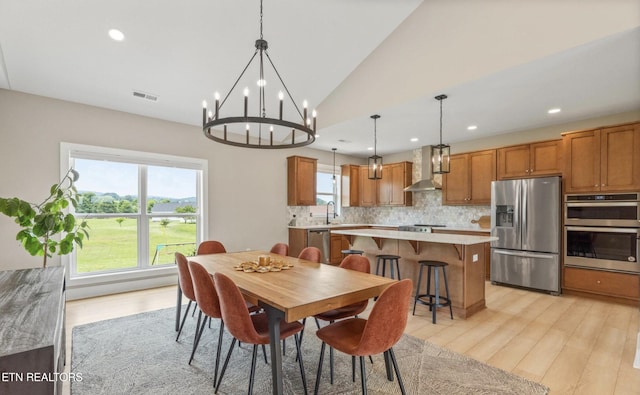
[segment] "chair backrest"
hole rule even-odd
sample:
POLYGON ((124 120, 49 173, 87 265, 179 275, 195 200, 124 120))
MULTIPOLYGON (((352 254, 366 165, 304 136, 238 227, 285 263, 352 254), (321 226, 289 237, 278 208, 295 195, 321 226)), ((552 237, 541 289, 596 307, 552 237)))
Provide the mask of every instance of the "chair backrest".
POLYGON ((271 248, 270 252, 284 256, 288 256, 289 251, 289 247, 287 244, 283 243, 277 243, 271 248))
POLYGON ((196 301, 195 296, 193 284, 191 275, 189 270, 187 258, 180 252, 175 252, 175 262, 178 268, 179 284, 182 292, 189 300, 196 301))
POLYGON ((412 281, 409 279, 404 279, 389 286, 382 292, 374 304, 364 328, 358 349, 358 355, 372 355, 381 353, 386 351, 398 342, 404 332, 407 322, 409 301, 412 290, 412 281))
POLYGON ((224 246, 221 242, 213 240, 208 240, 200 243, 197 250, 197 255, 211 254, 220 253, 226 253, 226 250, 224 246))
POLYGON ((214 273, 214 284, 220 300, 220 306, 223 320, 228 331, 239 341, 249 344, 259 344, 260 340, 260 336, 255 329, 244 298, 235 283, 228 277, 221 273, 214 273))
POLYGON ((359 271, 359 272, 370 273, 370 264, 368 258, 358 255, 349 255, 343 259, 339 266, 339 267, 347 269, 359 271))
POLYGON ((195 297, 199 308, 208 316, 214 318, 221 318, 220 303, 218 295, 216 291, 212 277, 202 265, 196 262, 191 261, 187 262, 193 283, 195 297))
POLYGON ((319 263, 321 262, 322 256, 321 252, 318 248, 314 247, 307 247, 302 250, 298 256, 299 259, 303 259, 319 263))

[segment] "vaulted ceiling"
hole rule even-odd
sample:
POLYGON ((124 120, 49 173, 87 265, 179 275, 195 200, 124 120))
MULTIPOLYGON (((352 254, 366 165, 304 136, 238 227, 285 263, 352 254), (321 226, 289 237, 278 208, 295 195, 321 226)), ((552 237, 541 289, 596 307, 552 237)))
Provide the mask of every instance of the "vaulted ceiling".
MULTIPOLYGON (((512 1, 490 0, 264 0, 264 37, 269 43, 269 54, 296 101, 306 99, 318 112, 318 135, 314 148, 328 150, 336 146, 340 152, 364 157, 373 143, 373 121, 368 117, 376 112, 382 116, 378 122, 378 153, 386 154, 438 143, 440 105, 433 97, 444 93, 450 97, 443 102, 443 139, 449 143, 640 109, 640 3, 636 0, 528 0, 512 1), (547 114, 547 109, 561 107, 561 113, 547 114)), ((212 100, 213 91, 227 92, 254 52, 254 42, 259 36, 259 1, 217 0, 172 1, 0 0, 0 87, 192 125, 201 126, 201 100, 212 100), (125 33, 125 41, 115 43, 106 33, 114 27, 125 33), (155 102, 133 96, 134 90, 158 97, 155 102)), ((240 110, 240 101, 226 105, 228 111, 240 110)))

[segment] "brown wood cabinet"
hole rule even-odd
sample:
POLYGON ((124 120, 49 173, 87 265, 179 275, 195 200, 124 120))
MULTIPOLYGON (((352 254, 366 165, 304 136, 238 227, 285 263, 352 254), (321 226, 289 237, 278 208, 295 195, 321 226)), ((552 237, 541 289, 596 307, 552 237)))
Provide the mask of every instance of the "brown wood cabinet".
POLYGON ((562 174, 563 163, 562 160, 562 139, 545 141, 528 144, 499 148, 497 151, 497 178, 500 180, 505 179, 531 177, 557 175, 562 174))
POLYGON ((360 205, 360 196, 359 192, 360 176, 360 165, 341 165, 341 203, 342 207, 356 207, 360 205))
POLYGON ((616 273, 603 271, 565 267, 563 278, 563 289, 579 291, 601 295, 610 296, 637 301, 640 297, 640 287, 639 276, 635 274, 616 273))
MULTIPOLYGON (((341 235, 332 233, 330 237, 330 263, 333 265, 339 265, 343 259, 342 250, 349 249, 349 244, 347 239, 341 235)), ((346 227, 341 229, 347 229, 346 227)))
POLYGON ((317 159, 298 156, 292 156, 287 158, 288 168, 288 188, 287 201, 289 206, 307 206, 316 205, 316 183, 317 159))
POLYGON ((382 174, 382 178, 377 181, 377 205, 382 206, 412 206, 412 193, 403 191, 407 186, 411 185, 412 175, 412 162, 404 162, 392 163, 384 166, 382 174))
POLYGON ((371 207, 377 205, 377 188, 378 180, 370 180, 368 177, 368 167, 365 165, 361 165, 359 173, 359 206, 366 207, 371 207))
POLYGON ((640 189, 640 123, 634 123, 585 131, 563 134, 563 147, 565 154, 565 191, 573 193, 604 191, 602 192, 629 191, 640 189))
POLYGON ((289 256, 297 257, 300 253, 307 245, 308 237, 307 233, 307 229, 303 228, 289 228, 289 256))
POLYGON ((443 178, 443 196, 442 200, 444 205, 486 205, 490 204, 491 194, 491 182, 496 180, 496 150, 486 150, 468 153, 452 155, 450 159, 450 173, 445 174, 443 178))

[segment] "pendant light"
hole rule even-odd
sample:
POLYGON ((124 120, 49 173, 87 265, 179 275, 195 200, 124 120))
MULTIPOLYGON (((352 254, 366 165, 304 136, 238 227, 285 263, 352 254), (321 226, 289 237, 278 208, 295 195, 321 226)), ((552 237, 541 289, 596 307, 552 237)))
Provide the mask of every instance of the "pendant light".
POLYGON ((260 0, 260 38, 255 41, 255 52, 225 97, 221 100, 220 95, 215 93, 215 104, 212 110, 208 110, 206 101, 203 101, 202 129, 206 137, 219 143, 240 147, 266 149, 290 148, 306 146, 314 142, 316 134, 316 120, 317 114, 314 109, 311 113, 311 117, 308 116, 308 105, 306 99, 303 103, 302 113, 271 59, 268 52, 268 43, 263 37, 263 4, 260 0), (222 116, 222 108, 234 89, 256 57, 259 61, 258 92, 256 96, 258 103, 257 114, 251 115, 248 101, 250 92, 247 86, 244 90, 244 112, 234 115, 222 116), (282 88, 278 95, 279 102, 277 107, 270 112, 274 115, 268 116, 266 102, 270 96, 266 94, 266 85, 264 61, 265 56, 279 81, 282 88), (295 120, 283 118, 284 95, 285 91, 299 117, 295 120), (231 137, 235 135, 240 136, 240 139, 231 137), (223 127, 220 131, 217 127, 223 127))
POLYGON ((368 178, 373 180, 382 178, 382 157, 377 155, 377 119, 379 119, 380 115, 375 114, 370 116, 374 121, 374 155, 368 158, 368 178))
POLYGON ((336 182, 336 152, 337 148, 332 148, 333 154, 333 178, 332 178, 334 186, 335 186, 336 182))
POLYGON ((440 103, 440 144, 432 147, 432 174, 442 174, 450 172, 450 146, 442 143, 442 101, 448 97, 443 94, 435 97, 440 103))

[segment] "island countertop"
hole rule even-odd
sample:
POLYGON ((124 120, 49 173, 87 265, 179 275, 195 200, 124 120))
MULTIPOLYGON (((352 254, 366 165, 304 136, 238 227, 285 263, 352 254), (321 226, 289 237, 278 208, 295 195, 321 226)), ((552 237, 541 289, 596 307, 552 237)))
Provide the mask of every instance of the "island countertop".
POLYGON ((391 230, 373 229, 364 229, 336 230, 332 229, 331 233, 352 236, 362 236, 366 237, 390 239, 414 241, 445 244, 468 245, 480 244, 498 240, 498 238, 493 236, 480 236, 466 235, 450 234, 428 233, 391 230))

